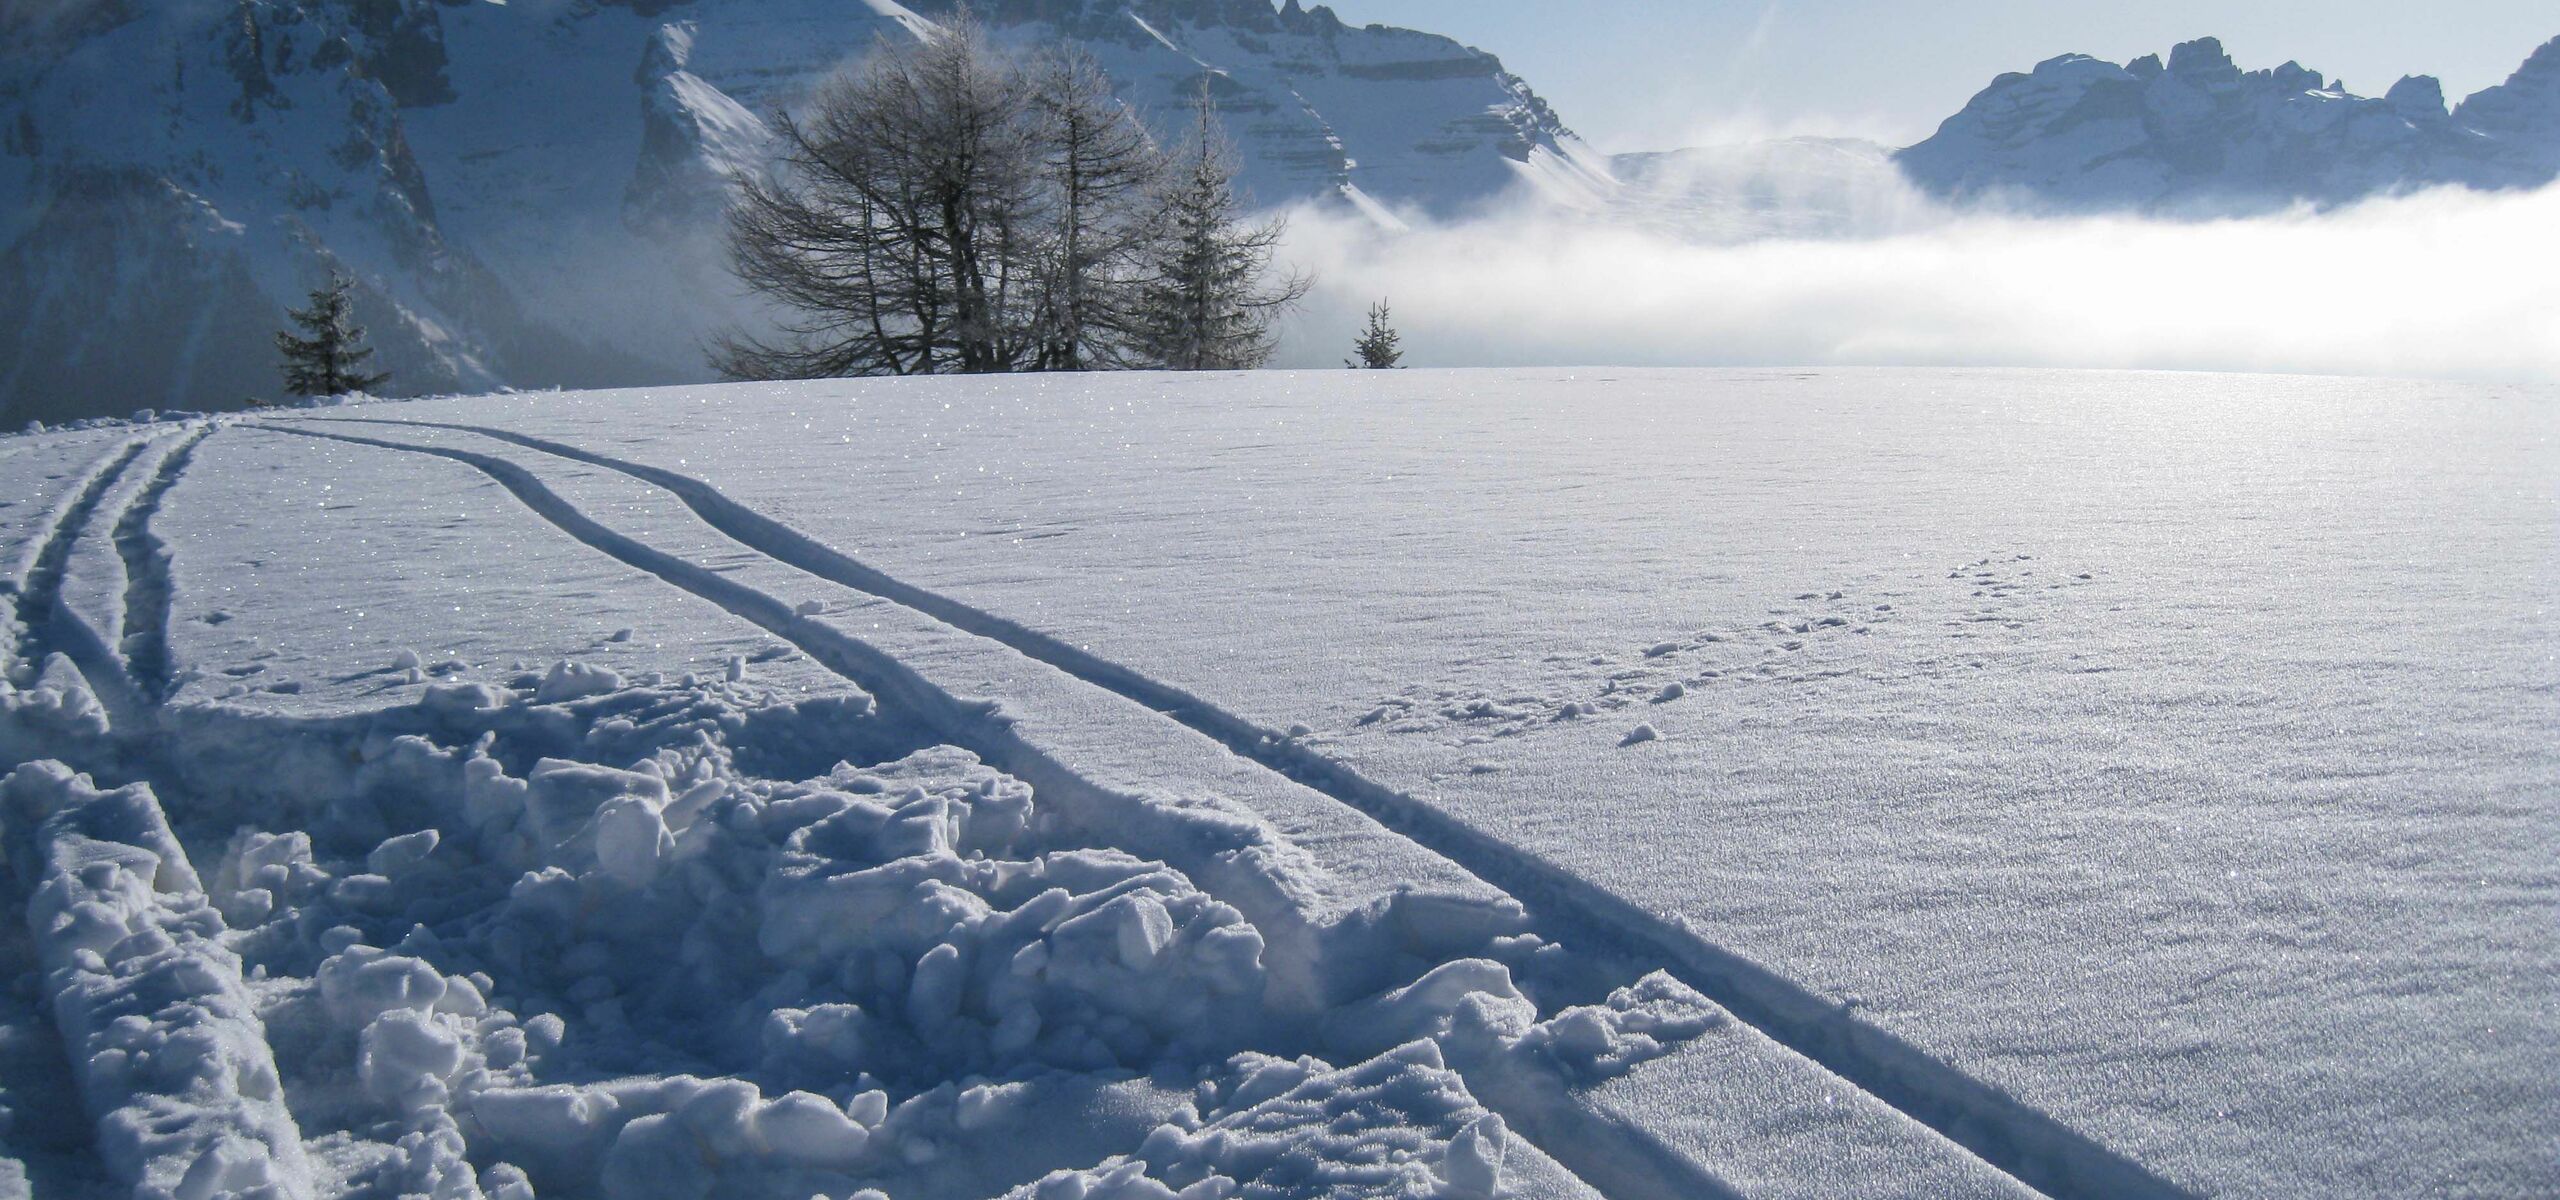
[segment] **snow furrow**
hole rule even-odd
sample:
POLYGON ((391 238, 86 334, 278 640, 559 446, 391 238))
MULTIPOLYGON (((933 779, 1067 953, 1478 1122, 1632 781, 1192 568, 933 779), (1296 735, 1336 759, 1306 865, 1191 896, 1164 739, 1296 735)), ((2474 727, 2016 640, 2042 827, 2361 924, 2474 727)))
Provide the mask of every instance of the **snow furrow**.
POLYGON ((34 549, 16 573, 18 618, 27 644, 21 647, 20 659, 33 661, 40 629, 49 626, 74 546, 93 513, 117 479, 148 444, 149 438, 138 438, 95 461, 82 484, 69 491, 50 518, 44 539, 29 543, 34 549))
MULTIPOLYGON (((1554 931, 1579 944, 1612 946, 1633 957, 1665 963, 1674 975, 1767 1035, 2027 1186, 2058 1196, 2175 1197, 2185 1194, 2164 1179, 1778 973, 1710 940, 1693 927, 1645 910, 1539 856, 1458 820, 1427 802, 1377 783, 1347 766, 1192 694, 1010 620, 888 575, 734 500, 704 480, 510 430, 457 423, 340 417, 345 422, 463 431, 627 475, 670 492, 711 526, 759 553, 828 581, 892 601, 1158 711, 1244 757, 1369 816, 1531 906, 1554 931)), ((468 452, 410 447, 455 458, 468 452)))
POLYGON ((111 643, 66 603, 65 587, 77 551, 95 523, 96 512, 155 440, 136 439, 87 481, 63 509, 34 560, 18 599, 22 661, 50 671, 49 654, 59 654, 77 669, 76 673, 114 728, 132 726, 143 711, 111 643))
POLYGON ((169 546, 151 530, 151 519, 188 465, 196 448, 219 427, 210 424, 190 435, 165 457, 149 482, 119 516, 113 534, 115 548, 124 565, 125 586, 120 647, 127 672, 142 699, 153 704, 164 703, 175 686, 167 641, 171 596, 169 546))
POLYGON ((273 1054, 235 956, 219 942, 225 928, 147 784, 102 793, 58 762, 24 765, 1 786, 13 865, 35 884, 27 912, 52 1009, 97 1133, 99 1157, 139 1198, 187 1198, 233 1195, 305 1200, 313 1196, 312 1173, 296 1123, 286 1108, 273 1054))
POLYGON ((115 480, 98 498, 80 534, 72 543, 55 607, 62 623, 60 641, 78 650, 74 656, 91 675, 93 684, 116 694, 137 714, 156 702, 132 670, 126 654, 129 596, 134 580, 126 523, 134 511, 151 503, 152 492, 171 460, 196 438, 192 435, 157 437, 123 467, 115 480))

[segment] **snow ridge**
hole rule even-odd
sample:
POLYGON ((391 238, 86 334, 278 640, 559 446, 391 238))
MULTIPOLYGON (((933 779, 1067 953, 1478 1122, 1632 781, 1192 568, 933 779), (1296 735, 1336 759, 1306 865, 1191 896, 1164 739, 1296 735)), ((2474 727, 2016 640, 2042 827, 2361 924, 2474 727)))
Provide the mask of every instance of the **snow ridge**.
POLYGON ((58 763, 23 766, 0 787, 9 825, 34 829, 20 844, 19 874, 38 880, 28 909, 55 1015, 81 1074, 82 1094, 99 1126, 101 1156, 140 1197, 193 1200, 221 1195, 280 1200, 313 1200, 312 1172, 294 1119, 283 1103, 277 1067, 234 954, 218 943, 224 926, 146 784, 102 794, 58 763))

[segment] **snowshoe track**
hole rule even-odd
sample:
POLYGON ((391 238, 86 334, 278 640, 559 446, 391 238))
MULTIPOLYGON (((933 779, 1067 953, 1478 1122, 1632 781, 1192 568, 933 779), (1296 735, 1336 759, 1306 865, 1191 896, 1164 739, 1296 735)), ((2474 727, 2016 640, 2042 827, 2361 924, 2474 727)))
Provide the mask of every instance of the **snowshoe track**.
MULTIPOLYGON (((672 494, 709 525, 750 549, 802 572, 903 606, 1158 711, 1243 757, 1351 807, 1519 899, 1561 936, 1654 962, 1762 1032, 2028 1186, 2056 1197, 2175 1198, 2188 1194, 2147 1169, 1854 1015, 1832 1000, 1708 939, 1690 925, 1648 912, 1546 861, 1204 699, 1012 621, 891 576, 728 497, 701 479, 509 430, 457 423, 349 417, 325 422, 433 429, 472 434, 632 477, 672 494)), ((783 636, 833 668, 841 661, 790 634, 790 607, 759 592, 728 601, 713 593, 746 590, 593 522, 512 461, 463 451, 267 423, 263 428, 443 457, 478 467, 571 535, 633 566, 654 572, 783 636)), ((1668 1180, 1626 1154, 1636 1143, 1610 1137, 1608 1154, 1579 1155, 1541 1138, 1562 1163, 1629 1200, 1683 1187, 1688 1195, 1711 1194, 1722 1185, 1705 1179, 1668 1180)), ((870 690, 883 663, 847 664, 838 670, 870 690)))

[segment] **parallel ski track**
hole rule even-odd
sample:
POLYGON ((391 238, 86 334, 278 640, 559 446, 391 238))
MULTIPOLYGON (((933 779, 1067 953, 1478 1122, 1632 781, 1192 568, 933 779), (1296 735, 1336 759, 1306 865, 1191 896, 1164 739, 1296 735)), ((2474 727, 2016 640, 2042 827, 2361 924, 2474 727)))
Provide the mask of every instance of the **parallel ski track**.
MULTIPOLYGON (((503 458, 444 447, 427 446, 282 425, 252 425, 259 429, 445 458, 481 470, 538 515, 585 545, 712 603, 798 647, 818 663, 903 710, 923 717, 940 735, 1043 792, 1065 795, 1084 785, 1071 769, 1006 735, 984 705, 956 700, 873 646, 802 619, 790 604, 716 571, 676 557, 594 521, 520 465, 503 458)), ((1516 1131, 1611 1200, 1741 1200, 1738 1192, 1647 1133, 1598 1115, 1553 1111, 1505 1113, 1516 1131)))
MULTIPOLYGON (((753 551, 818 578, 889 600, 1156 710, 1253 761, 1353 808, 1449 859, 1532 907, 1550 927, 1655 962, 1761 1031, 2027 1185, 2058 1199, 2172 1200, 2190 1195, 2145 1168, 1763 966, 1518 847, 1181 689, 945 595, 904 582, 730 498, 702 479, 510 430, 448 422, 346 417, 316 423, 382 425, 469 433, 626 475, 669 492, 712 527, 753 551)), ((749 607, 783 619, 774 625, 660 569, 700 570, 594 523, 511 461, 469 452, 270 424, 257 427, 445 457, 477 466, 575 537, 726 606, 811 650, 788 631, 789 607, 756 593, 749 607)), ((1649 1167, 1610 1155, 1586 1179, 1620 1197, 1662 1194, 1649 1167), (1622 1194, 1601 1182, 1612 1175, 1634 1186, 1622 1194)), ((713 575, 703 586, 748 591, 713 575)))
POLYGON ((49 622, 53 606, 57 603, 72 549, 104 495, 147 446, 148 438, 136 438, 111 457, 103 457, 67 502, 59 506, 25 578, 19 585, 16 601, 20 622, 31 638, 49 622))
POLYGON ((150 527, 167 494, 188 466, 195 449, 219 427, 208 425, 179 444, 163 461, 152 480, 119 517, 112 532, 116 548, 125 565, 126 578, 123 661, 140 699, 154 706, 165 703, 175 688, 167 639, 172 598, 168 547, 150 527))
MULTIPOLYGON (((96 683, 97 673, 113 666, 97 658, 103 647, 82 646, 90 638, 63 637, 59 625, 62 585, 72 552, 107 494, 153 439, 138 437, 92 463, 90 474, 57 509, 14 599, 20 626, 18 656, 30 672, 41 669, 45 653, 58 648, 71 657, 108 708, 111 727, 120 726, 131 714, 113 707, 128 697, 110 698, 96 683)), ((62 1142, 51 1155, 32 1155, 21 1161, 37 1196, 58 1190, 105 1195, 110 1189, 95 1151, 95 1128, 72 1100, 71 1052, 48 1003, 27 1004, 21 1029, 44 1032, 44 1048, 22 1047, 13 1055, 16 1066, 38 1074, 10 1081, 52 1091, 44 1108, 29 1116, 50 1126, 62 1142), (87 1152, 66 1155, 73 1142, 87 1152)), ((11 911, 6 957, 13 968, 34 969, 34 947, 21 915, 27 901, 26 882, 17 871, 0 868, 0 888, 11 911)), ((25 1145, 0 1146, 0 1157, 29 1150, 25 1145)))
POLYGON ((112 729, 123 729, 142 715, 143 708, 115 654, 115 648, 103 645, 86 625, 64 611, 61 590, 73 549, 89 531, 103 498, 154 439, 145 437, 137 439, 89 478, 53 524, 18 597, 19 620, 23 631, 20 658, 32 669, 40 669, 46 651, 61 651, 76 665, 105 709, 112 729))

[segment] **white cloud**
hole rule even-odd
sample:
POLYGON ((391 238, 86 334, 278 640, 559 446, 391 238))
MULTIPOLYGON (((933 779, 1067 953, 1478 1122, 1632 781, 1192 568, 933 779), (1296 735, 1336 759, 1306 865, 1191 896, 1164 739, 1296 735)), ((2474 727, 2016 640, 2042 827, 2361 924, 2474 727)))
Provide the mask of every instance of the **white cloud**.
POLYGON ((1522 211, 1386 234, 1355 217, 1305 210, 1293 215, 1287 258, 1316 275, 1317 289, 1283 346, 1282 366, 1338 363, 1371 300, 1391 297, 1412 365, 1993 365, 2207 369, 2560 381, 2560 185, 2529 193, 2428 192, 2332 210, 2198 223, 2119 217, 2043 217, 1898 210, 1889 232, 1707 244, 1652 222, 1522 211))

